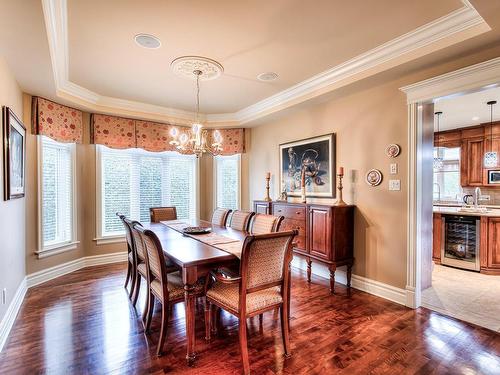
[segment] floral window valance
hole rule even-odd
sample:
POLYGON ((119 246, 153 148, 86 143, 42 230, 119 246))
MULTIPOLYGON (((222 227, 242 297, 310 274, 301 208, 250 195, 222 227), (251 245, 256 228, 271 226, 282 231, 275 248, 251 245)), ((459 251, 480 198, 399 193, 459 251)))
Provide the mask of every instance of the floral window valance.
POLYGON ((83 137, 83 131, 82 112, 73 108, 69 107, 38 97, 33 97, 32 102, 32 126, 34 135, 44 135, 58 142, 67 143, 82 143, 83 137))
MULTIPOLYGON (((129 148, 140 148, 145 150, 154 152, 171 151, 179 151, 176 146, 169 143, 172 139, 171 132, 172 128, 176 128, 179 134, 185 133, 191 138, 191 128, 147 121, 122 118, 114 116, 98 114, 93 114, 91 122, 91 142, 95 144, 101 144, 111 148, 116 148, 120 149, 129 148)), ((244 129, 219 129, 223 139, 222 146, 223 148, 222 155, 231 155, 245 152, 245 133, 244 129)))

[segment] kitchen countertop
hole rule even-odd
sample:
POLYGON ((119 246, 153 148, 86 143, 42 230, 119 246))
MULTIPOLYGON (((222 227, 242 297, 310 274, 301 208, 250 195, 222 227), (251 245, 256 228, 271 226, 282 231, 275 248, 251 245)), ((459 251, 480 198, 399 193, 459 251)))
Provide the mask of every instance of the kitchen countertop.
POLYGON ((433 206, 433 212, 443 214, 451 214, 469 216, 477 216, 496 217, 500 217, 500 208, 488 208, 488 211, 482 212, 460 211, 462 207, 456 206, 433 206))

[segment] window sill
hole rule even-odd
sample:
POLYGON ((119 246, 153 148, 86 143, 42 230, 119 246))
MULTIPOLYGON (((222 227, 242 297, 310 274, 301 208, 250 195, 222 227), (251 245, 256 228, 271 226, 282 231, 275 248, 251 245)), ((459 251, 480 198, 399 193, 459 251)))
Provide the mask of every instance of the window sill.
POLYGON ((95 241, 97 245, 101 245, 117 243, 124 243, 126 240, 125 236, 123 235, 119 236, 114 236, 95 238, 94 241, 95 241))
POLYGON ((40 259, 44 258, 58 254, 76 249, 78 244, 81 242, 79 241, 75 241, 73 242, 54 245, 53 245, 42 250, 36 251, 35 252, 39 260, 40 259))

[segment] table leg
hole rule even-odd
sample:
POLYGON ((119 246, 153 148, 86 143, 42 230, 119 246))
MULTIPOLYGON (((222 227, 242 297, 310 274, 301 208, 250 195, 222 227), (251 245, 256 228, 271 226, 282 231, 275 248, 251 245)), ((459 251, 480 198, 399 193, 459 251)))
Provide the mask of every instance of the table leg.
POLYGON ((194 285, 190 284, 185 284, 184 288, 185 292, 186 325, 187 347, 186 361, 188 366, 193 366, 196 357, 195 348, 195 300, 196 298, 194 285))

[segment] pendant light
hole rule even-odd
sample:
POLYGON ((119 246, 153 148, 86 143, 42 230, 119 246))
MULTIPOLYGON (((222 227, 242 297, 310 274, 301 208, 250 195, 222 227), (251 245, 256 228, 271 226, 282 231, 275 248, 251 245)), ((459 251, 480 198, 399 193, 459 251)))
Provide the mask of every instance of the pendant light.
POLYGON ((493 123, 493 106, 498 102, 496 101, 488 101, 487 103, 490 107, 490 151, 484 153, 484 167, 487 168, 493 168, 497 167, 498 160, 498 156, 497 152, 494 152, 492 147, 493 143, 493 137, 492 133, 493 123))
POLYGON ((443 159, 440 155, 440 143, 439 139, 440 139, 439 135, 440 129, 440 116, 441 116, 443 112, 442 111, 438 111, 434 113, 437 117, 437 133, 438 133, 436 149, 437 147, 437 153, 433 160, 433 169, 436 171, 442 170, 443 166, 443 159))

